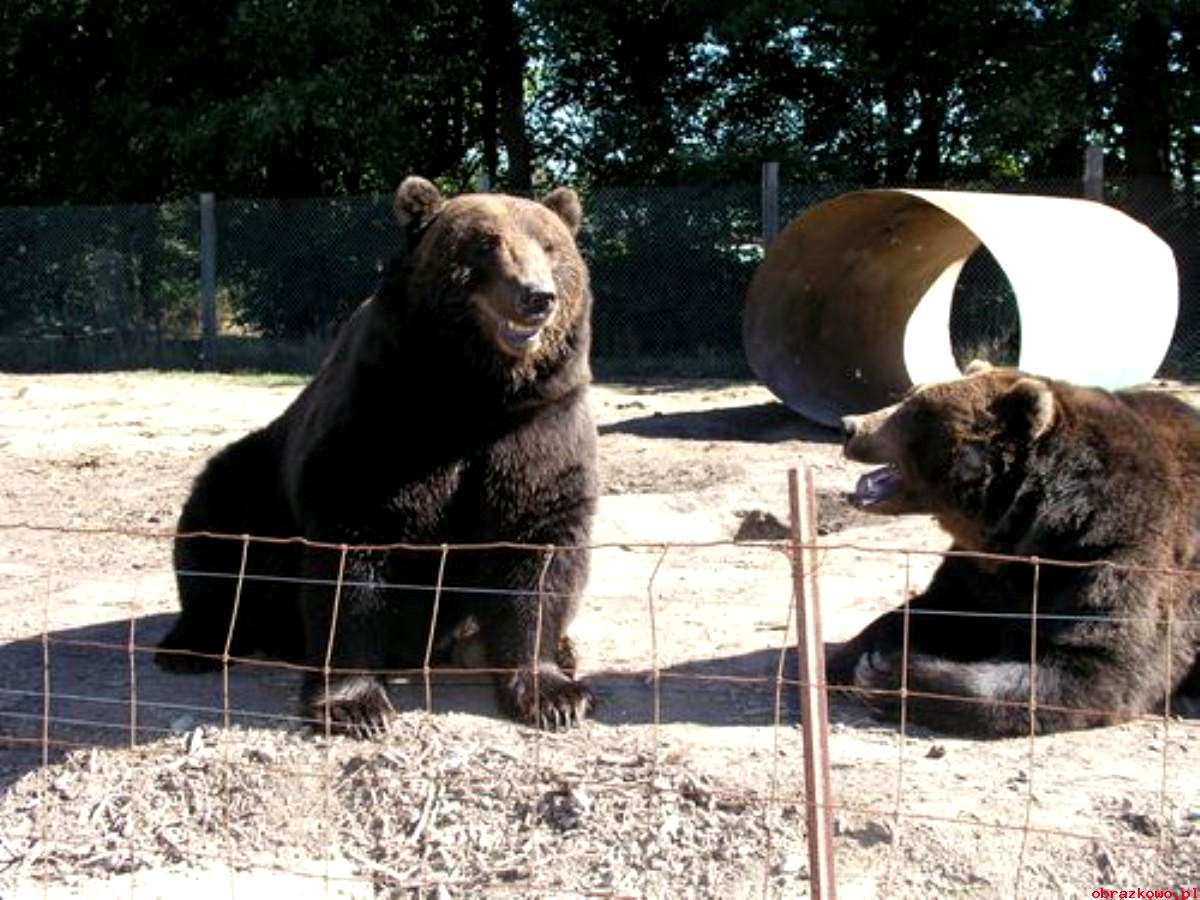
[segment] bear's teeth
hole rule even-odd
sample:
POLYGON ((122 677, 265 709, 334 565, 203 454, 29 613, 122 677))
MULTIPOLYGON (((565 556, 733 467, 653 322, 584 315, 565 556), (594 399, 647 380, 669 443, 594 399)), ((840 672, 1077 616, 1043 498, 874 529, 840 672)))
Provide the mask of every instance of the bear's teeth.
POLYGON ((505 321, 506 329, 510 337, 520 340, 527 340, 537 335, 540 330, 538 326, 523 326, 511 321, 505 321))

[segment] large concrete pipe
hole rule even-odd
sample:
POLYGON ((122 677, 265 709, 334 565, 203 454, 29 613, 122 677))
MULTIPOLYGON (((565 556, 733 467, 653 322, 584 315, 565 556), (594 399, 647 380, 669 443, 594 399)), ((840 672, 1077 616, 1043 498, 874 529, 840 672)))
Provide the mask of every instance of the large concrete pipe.
POLYGON ((1036 196, 913 190, 877 190, 845 194, 812 208, 791 223, 771 245, 750 286, 744 311, 743 338, 748 361, 759 378, 791 408, 820 423, 836 426, 841 417, 891 404, 914 383, 953 377, 959 373, 950 345, 949 318, 954 288, 964 263, 983 244, 992 254, 1013 288, 1020 318, 1020 368, 1051 377, 1114 388, 1151 380, 1168 350, 1178 310, 1178 281, 1173 253, 1152 231, 1115 209, 1090 201, 1036 196))

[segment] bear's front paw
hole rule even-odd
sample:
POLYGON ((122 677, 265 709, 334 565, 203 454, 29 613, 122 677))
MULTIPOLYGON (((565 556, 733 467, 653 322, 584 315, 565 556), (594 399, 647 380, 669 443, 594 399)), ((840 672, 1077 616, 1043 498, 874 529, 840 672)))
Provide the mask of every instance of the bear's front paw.
POLYGON ((862 691, 860 698, 876 716, 895 719, 898 715, 901 703, 900 698, 902 656, 897 652, 868 651, 860 656, 854 670, 853 685, 862 691))
POLYGON ((544 664, 536 670, 522 669, 499 685, 501 703, 514 719, 545 729, 557 731, 578 725, 595 710, 597 700, 590 687, 569 677, 556 665, 544 664))
POLYGON ((900 689, 900 675, 901 659, 900 654, 892 652, 867 651, 859 657, 855 666, 853 678, 854 686, 868 690, 883 691, 895 691, 900 689))
POLYGON ((309 692, 313 697, 306 703, 314 731, 341 734, 360 739, 380 738, 388 733, 394 709, 383 685, 374 678, 360 676, 331 683, 327 692, 319 678, 311 683, 309 692))

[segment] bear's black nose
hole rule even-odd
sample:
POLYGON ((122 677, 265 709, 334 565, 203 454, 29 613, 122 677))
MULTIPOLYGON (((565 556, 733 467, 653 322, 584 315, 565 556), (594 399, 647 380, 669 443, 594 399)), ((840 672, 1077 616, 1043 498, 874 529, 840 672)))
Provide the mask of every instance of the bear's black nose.
POLYGON ((537 288, 526 288, 521 294, 518 304, 520 312, 525 316, 532 319, 543 318, 548 315, 556 300, 556 294, 552 291, 548 291, 537 288))

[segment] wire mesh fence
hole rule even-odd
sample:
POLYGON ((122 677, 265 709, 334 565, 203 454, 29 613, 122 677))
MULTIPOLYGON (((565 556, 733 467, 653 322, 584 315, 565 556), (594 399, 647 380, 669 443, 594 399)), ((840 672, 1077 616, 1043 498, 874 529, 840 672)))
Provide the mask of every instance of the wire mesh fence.
MULTIPOLYGON (((722 784, 672 758, 659 734, 701 715, 711 717, 715 699, 737 721, 780 730, 787 744, 794 711, 795 675, 779 670, 789 643, 788 593, 760 607, 773 626, 756 659, 760 672, 735 664, 691 667, 675 649, 653 644, 654 629, 669 634, 688 612, 679 599, 663 603, 658 579, 695 578, 689 564, 670 561, 673 547, 593 547, 595 556, 638 554, 646 595, 626 597, 628 667, 603 676, 612 735, 543 733, 464 714, 492 709, 493 673, 485 662, 389 672, 398 713, 387 738, 373 745, 323 737, 324 722, 307 722, 292 709, 299 669, 253 659, 190 682, 162 678, 150 662, 164 617, 146 613, 154 587, 129 597, 127 615, 85 630, 54 627, 70 585, 48 573, 42 633, 7 645, 4 671, 22 673, 3 687, 3 746, 27 752, 1 817, 7 875, 35 881, 118 873, 148 874, 171 864, 261 869, 309 880, 312 894, 338 896, 355 883, 371 891, 413 890, 500 894, 586 889, 626 895, 644 885, 702 884, 715 894, 768 880, 778 889, 793 877, 800 836, 778 826, 798 817, 796 780, 764 754, 744 780, 722 784)), ((786 563, 772 547, 678 547, 682 554, 772 556, 786 587, 786 563)), ((73 531, 69 539, 170 544, 170 533, 73 531)), ((25 534, 30 538, 61 536, 53 529, 25 534)))
POLYGON ((0 273, 5 285, 4 301, 0 305, 0 357, 5 370, 85 370, 158 364, 175 358, 180 365, 189 359, 188 353, 172 353, 171 344, 188 335, 197 323, 197 204, 184 202, 170 204, 102 207, 6 208, 0 211, 0 273))
MULTIPOLYGON (((575 630, 585 635, 601 615, 615 623, 622 637, 589 671, 602 700, 596 725, 566 732, 525 729, 496 718, 491 703, 493 668, 472 655, 469 637, 450 660, 385 672, 398 713, 387 736, 373 743, 326 736, 327 725, 291 708, 300 667, 215 653, 216 672, 188 679, 156 671, 150 660, 168 621, 170 531, 3 524, 22 541, 103 542, 114 550, 158 548, 159 564, 82 591, 67 566, 20 573, 8 606, 37 609, 21 637, 0 646, 0 744, 7 756, 0 807, 0 885, 8 896, 35 896, 63 883, 94 891, 163 890, 173 876, 221 895, 242 893, 263 877, 274 890, 287 883, 301 896, 598 894, 608 896, 802 896, 811 876, 812 768, 798 729, 800 691, 816 687, 799 674, 797 560, 802 560, 827 609, 851 591, 878 601, 851 605, 859 621, 904 604, 946 554, 917 547, 811 538, 793 522, 793 539, 595 545, 593 588, 575 630)), ((1121 727, 1035 737, 1033 697, 1018 702, 1032 723, 1024 739, 980 745, 928 733, 905 712, 930 697, 904 684, 889 690, 834 689, 828 767, 833 862, 844 891, 935 889, 978 895, 1035 896, 1047 891, 1085 896, 1100 889, 1190 890, 1200 852, 1200 791, 1190 760, 1200 746, 1200 720, 1181 717, 1170 696, 1121 727), (894 705, 893 724, 882 724, 866 712, 884 702, 894 705)), ((946 626, 965 634, 998 626, 985 610, 953 612, 946 626)), ((488 547, 423 547, 430 555, 487 552, 488 547)), ((1010 558, 1035 573, 1064 564, 1051 560, 1010 558)), ((1156 627, 1195 626, 1186 608, 1156 627)), ((1044 624, 1034 593, 1025 622, 1044 624)), ((1160 573, 1195 582, 1194 570, 1160 573)), ((249 547, 250 535, 224 537, 249 547)), ((420 590, 451 589, 434 581, 420 590)))
MULTIPOLYGON (((218 337, 212 360, 201 357, 199 299, 200 218, 197 203, 83 208, 0 208, 0 273, 7 290, 0 312, 0 368, 11 371, 98 370, 136 367, 245 369, 313 371, 331 335, 354 307, 374 290, 383 262, 400 247, 387 196, 288 200, 216 200, 216 246, 218 337)), ((697 185, 647 188, 597 188, 584 195, 586 219, 580 241, 596 290, 594 354, 599 375, 749 375, 741 347, 741 307, 750 278, 763 253, 762 199, 759 185, 697 185)), ((1180 317, 1162 374, 1191 380, 1200 370, 1200 210, 1193 195, 1181 192, 1149 194, 1135 183, 1110 180, 1105 199, 1146 223, 1173 248, 1180 272, 1180 317)), ((966 266, 958 282, 951 318, 951 341, 957 358, 964 361, 983 352, 999 363, 1015 359, 1020 339, 1015 302, 1003 272, 983 249, 966 266)), ((840 184, 809 185, 783 182, 777 195, 780 222, 785 224, 810 206, 857 186, 840 184)), ((999 186, 983 184, 929 186, 1079 196, 1077 178, 999 186)))

